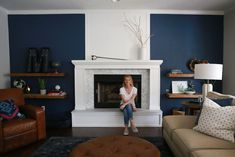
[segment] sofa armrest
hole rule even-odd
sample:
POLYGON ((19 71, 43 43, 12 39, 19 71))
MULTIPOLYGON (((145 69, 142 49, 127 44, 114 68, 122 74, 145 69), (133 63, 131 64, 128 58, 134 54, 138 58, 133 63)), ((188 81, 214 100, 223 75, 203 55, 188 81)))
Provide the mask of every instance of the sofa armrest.
POLYGON ((235 96, 227 94, 224 94, 213 91, 212 91, 208 93, 207 97, 211 99, 221 99, 228 98, 232 98, 233 100, 231 105, 234 106, 235 106, 235 96))
POLYGON ((37 121, 37 125, 38 137, 39 140, 47 138, 46 137, 46 127, 45 116, 45 112, 42 107, 31 105, 21 105, 20 107, 20 111, 21 111, 29 117, 35 119, 37 121))
POLYGON ((192 116, 186 115, 188 116, 182 115, 171 115, 167 116, 164 116, 163 121, 163 129, 165 125, 166 126, 172 130, 183 128, 185 128, 192 129, 195 125, 196 120, 196 116, 192 116))

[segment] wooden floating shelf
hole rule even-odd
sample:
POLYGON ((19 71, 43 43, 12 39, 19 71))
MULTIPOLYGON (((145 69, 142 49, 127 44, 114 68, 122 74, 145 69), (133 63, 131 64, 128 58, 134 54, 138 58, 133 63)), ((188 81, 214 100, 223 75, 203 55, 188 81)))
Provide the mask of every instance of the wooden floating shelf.
POLYGON ((20 77, 18 76, 25 77, 60 77, 64 76, 64 73, 10 73, 10 76, 15 77, 20 77))
POLYGON ((197 98, 202 97, 202 94, 197 93, 195 94, 191 94, 177 93, 168 93, 166 94, 168 98, 197 98))
POLYGON ((177 73, 179 74, 175 73, 169 73, 165 76, 173 78, 180 77, 194 77, 194 74, 192 73, 177 73))
POLYGON ((24 98, 29 99, 64 99, 67 97, 65 96, 56 96, 48 95, 34 94, 24 94, 24 98))

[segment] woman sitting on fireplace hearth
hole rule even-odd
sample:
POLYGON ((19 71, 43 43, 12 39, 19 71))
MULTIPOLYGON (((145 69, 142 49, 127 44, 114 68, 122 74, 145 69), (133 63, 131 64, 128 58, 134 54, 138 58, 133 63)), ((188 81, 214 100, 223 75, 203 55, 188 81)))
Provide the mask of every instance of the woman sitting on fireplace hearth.
POLYGON ((133 117, 133 111, 137 111, 134 100, 137 95, 137 89, 133 84, 133 80, 131 75, 125 75, 123 79, 123 87, 120 88, 120 93, 121 99, 120 108, 123 112, 124 116, 124 123, 125 127, 123 135, 129 135, 128 125, 130 120, 131 127, 133 132, 137 133, 138 131, 138 130, 135 125, 135 123, 133 117))

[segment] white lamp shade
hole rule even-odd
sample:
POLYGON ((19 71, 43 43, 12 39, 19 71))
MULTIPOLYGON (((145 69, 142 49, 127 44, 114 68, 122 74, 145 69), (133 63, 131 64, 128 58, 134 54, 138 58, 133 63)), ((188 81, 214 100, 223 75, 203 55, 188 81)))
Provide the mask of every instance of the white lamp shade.
POLYGON ((196 79, 213 80, 222 80, 222 76, 223 66, 222 64, 195 64, 194 74, 194 78, 196 79))

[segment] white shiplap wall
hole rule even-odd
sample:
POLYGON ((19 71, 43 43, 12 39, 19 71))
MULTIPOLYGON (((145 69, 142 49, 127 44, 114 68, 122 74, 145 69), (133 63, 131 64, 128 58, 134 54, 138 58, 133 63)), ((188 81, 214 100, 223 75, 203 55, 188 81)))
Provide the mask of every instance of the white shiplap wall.
POLYGON ((9 45, 8 28, 8 22, 7 11, 4 9, 0 7, 0 88, 6 88, 10 86, 10 80, 9 76, 6 75, 9 74, 10 70, 9 57, 9 45))

